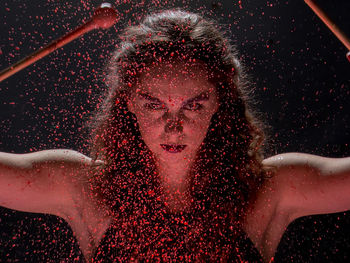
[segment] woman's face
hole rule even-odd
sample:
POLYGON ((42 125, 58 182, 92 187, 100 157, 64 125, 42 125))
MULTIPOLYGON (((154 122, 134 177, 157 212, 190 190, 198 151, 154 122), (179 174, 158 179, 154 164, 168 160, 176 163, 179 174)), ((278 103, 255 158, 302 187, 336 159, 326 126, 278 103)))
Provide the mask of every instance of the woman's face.
POLYGON ((137 120, 143 140, 158 160, 169 162, 178 162, 182 160, 193 160, 199 148, 205 137, 212 117, 218 108, 218 100, 216 91, 214 85, 208 81, 208 73, 205 63, 199 61, 191 62, 175 61, 177 62, 162 62, 152 66, 143 71, 134 86, 128 105, 128 109, 136 115, 137 120))

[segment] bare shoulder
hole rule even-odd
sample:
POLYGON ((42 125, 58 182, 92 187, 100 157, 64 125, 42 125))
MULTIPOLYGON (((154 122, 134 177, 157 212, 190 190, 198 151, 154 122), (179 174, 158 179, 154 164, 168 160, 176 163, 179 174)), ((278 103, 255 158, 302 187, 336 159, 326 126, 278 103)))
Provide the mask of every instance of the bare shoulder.
POLYGON ((287 152, 289 153, 284 153, 272 156, 266 159, 262 162, 264 166, 269 166, 278 168, 285 167, 298 167, 296 166, 303 167, 313 167, 321 169, 326 165, 332 160, 337 159, 335 158, 324 157, 320 156, 311 154, 296 152, 287 152))
POLYGON ((273 183, 275 188, 281 192, 285 204, 288 209, 294 209, 296 204, 300 202, 305 202, 310 197, 321 196, 324 187, 327 187, 327 183, 345 183, 349 176, 350 166, 350 158, 330 158, 311 154, 295 152, 277 154, 262 161, 264 167, 273 171, 273 177, 266 183, 273 183), (293 201, 293 205, 291 205, 291 201, 293 201))
POLYGON ((79 196, 82 191, 92 165, 98 165, 98 162, 91 160, 92 159, 74 150, 60 149, 55 149, 23 154, 0 153, 0 205, 13 209, 26 212, 43 213, 47 213, 56 215, 72 208, 79 200, 79 196))
POLYGON ((96 171, 103 168, 104 163, 100 160, 95 160, 77 151, 64 149, 56 149, 58 150, 53 150, 38 152, 38 160, 53 164, 61 174, 59 177, 65 188, 67 185, 67 192, 71 199, 70 205, 64 207, 65 218, 77 218, 78 213, 82 218, 82 220, 87 221, 90 215, 84 216, 86 211, 91 211, 93 212, 101 209, 94 199, 91 187, 89 183, 91 177, 93 177, 96 171))
MULTIPOLYGON (((279 194, 274 196, 277 198, 276 203, 278 203, 278 211, 288 214, 293 213, 292 209, 294 208, 291 204, 291 200, 303 196, 299 193, 303 187, 307 185, 310 186, 314 185, 316 188, 316 183, 319 178, 320 171, 325 170, 330 158, 323 157, 304 153, 292 152, 288 153, 284 153, 269 157, 262 162, 264 168, 270 170, 270 177, 265 179, 262 191, 266 190, 267 188, 279 194)), ((296 200, 292 201, 296 203, 296 200)), ((304 200, 298 200, 301 202, 304 200)))
POLYGON ((332 158, 302 153, 284 153, 269 158, 263 161, 263 165, 276 171, 272 179, 281 193, 282 208, 290 214, 291 220, 304 216, 317 214, 334 213, 344 211, 350 209, 350 195, 349 191, 350 183, 350 157, 338 158, 332 158))
POLYGON ((103 163, 100 161, 95 161, 93 160, 89 157, 77 151, 69 149, 49 149, 51 150, 46 150, 25 154, 21 155, 25 159, 30 159, 33 163, 48 162, 58 162, 70 164, 83 165, 100 165, 103 163))

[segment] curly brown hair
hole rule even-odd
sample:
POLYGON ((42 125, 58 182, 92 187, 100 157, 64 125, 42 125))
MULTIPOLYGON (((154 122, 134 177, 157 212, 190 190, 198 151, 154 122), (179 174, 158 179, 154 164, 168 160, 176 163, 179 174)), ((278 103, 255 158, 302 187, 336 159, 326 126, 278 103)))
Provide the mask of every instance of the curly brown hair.
POLYGON ((92 122, 91 153, 94 159, 103 159, 106 164, 102 169, 96 170, 90 182, 97 199, 107 205, 122 227, 115 240, 118 240, 118 259, 129 259, 135 255, 140 259, 148 259, 162 255, 168 258, 204 260, 229 259, 227 254, 240 253, 233 249, 235 237, 240 233, 239 219, 244 215, 247 205, 263 182, 264 174, 261 163, 263 156, 261 147, 264 137, 261 122, 257 120, 248 104, 249 100, 248 86, 241 66, 237 58, 237 51, 223 31, 218 28, 218 23, 212 20, 204 19, 201 15, 177 9, 163 11, 147 16, 139 26, 128 26, 121 36, 122 40, 107 67, 108 73, 106 81, 108 88, 104 101, 96 113, 92 122), (175 56, 186 60, 197 59, 206 63, 212 71, 208 80, 215 85, 219 99, 219 109, 213 116, 206 136, 200 148, 191 172, 191 195, 193 199, 193 208, 190 213, 169 214, 160 200, 159 182, 152 154, 142 139, 135 116, 126 108, 132 87, 143 68, 166 59, 171 61, 175 56))

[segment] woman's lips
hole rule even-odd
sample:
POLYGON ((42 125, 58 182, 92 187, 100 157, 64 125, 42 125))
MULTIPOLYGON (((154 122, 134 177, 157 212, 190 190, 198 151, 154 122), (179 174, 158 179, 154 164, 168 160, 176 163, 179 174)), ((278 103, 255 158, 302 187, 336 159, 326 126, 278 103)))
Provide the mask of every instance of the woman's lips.
POLYGON ((186 146, 186 145, 170 144, 160 144, 163 149, 170 153, 178 153, 184 150, 186 146))

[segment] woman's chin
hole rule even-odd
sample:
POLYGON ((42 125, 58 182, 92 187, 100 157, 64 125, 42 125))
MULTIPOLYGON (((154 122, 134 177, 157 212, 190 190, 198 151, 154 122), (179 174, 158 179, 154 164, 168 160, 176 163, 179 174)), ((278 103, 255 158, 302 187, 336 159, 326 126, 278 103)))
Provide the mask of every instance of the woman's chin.
POLYGON ((186 146, 183 150, 176 150, 176 148, 173 152, 173 149, 167 150, 169 149, 165 149, 162 147, 158 147, 154 153, 158 160, 169 162, 174 161, 180 161, 181 163, 186 162, 190 162, 193 158, 195 155, 190 147, 186 146))

